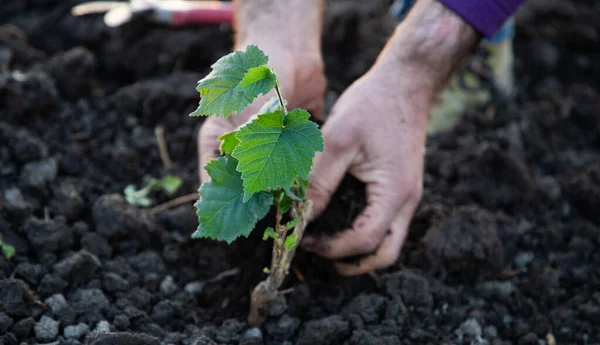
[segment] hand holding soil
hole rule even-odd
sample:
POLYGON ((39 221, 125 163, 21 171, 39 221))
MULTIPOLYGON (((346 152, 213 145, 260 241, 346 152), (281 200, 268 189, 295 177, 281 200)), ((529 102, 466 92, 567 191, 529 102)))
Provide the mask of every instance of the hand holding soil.
POLYGON ((407 228, 415 208, 421 197, 424 151, 428 104, 426 100, 421 103, 413 96, 413 89, 409 86, 412 78, 396 79, 396 73, 384 65, 376 65, 371 71, 352 85, 338 100, 323 128, 326 150, 316 156, 307 197, 314 202, 316 215, 323 211, 340 182, 347 172, 366 184, 367 206, 354 221, 352 228, 331 237, 307 237, 303 243, 305 249, 330 259, 337 260, 352 256, 376 253, 357 264, 336 263, 340 273, 348 275, 360 274, 391 265, 396 260, 407 233, 407 228))
MULTIPOLYGON (((142 186, 146 178, 175 173, 184 181, 177 195, 197 194, 196 128, 199 119, 186 116, 198 103, 197 81, 208 73, 211 63, 230 52, 232 31, 225 26, 169 28, 150 23, 134 23, 134 30, 107 31, 101 16, 71 17, 70 8, 81 1, 6 1, 0 6, 0 230, 4 244, 14 246, 14 254, 0 253, 0 344, 209 344, 247 345, 478 344, 597 344, 600 337, 600 104, 598 57, 600 14, 592 1, 528 1, 535 5, 516 23, 515 52, 515 99, 469 110, 454 131, 427 138, 422 197, 397 263, 379 274, 376 281, 369 275, 341 279, 330 273, 330 261, 300 250, 261 329, 247 325, 252 288, 266 276, 259 272, 271 262, 271 243, 263 240, 260 232, 230 244, 188 239, 198 220, 191 203, 157 212, 128 203, 122 194, 128 184, 142 186), (162 127, 173 170, 165 171, 155 132, 162 127)), ((330 120, 354 117, 366 124, 386 115, 380 111, 346 112, 368 75, 349 90, 350 84, 369 71, 391 31, 383 30, 391 1, 329 0, 325 17, 322 46, 329 91, 339 94, 346 90, 330 120)), ((324 212, 310 224, 307 234, 335 233, 349 228, 365 203, 362 186, 346 176, 324 212)), ((414 99, 418 92, 404 94, 387 84, 383 96, 401 102, 414 99)), ((287 14, 275 26, 306 29, 287 14)), ((283 83, 286 78, 266 44, 254 41, 267 51, 283 83)), ((154 204, 172 201, 158 192, 152 196, 154 204)), ((369 107, 384 107, 374 100, 369 107)), ((293 36, 292 42, 307 41, 293 36)), ((289 90, 283 96, 292 101, 289 90)))

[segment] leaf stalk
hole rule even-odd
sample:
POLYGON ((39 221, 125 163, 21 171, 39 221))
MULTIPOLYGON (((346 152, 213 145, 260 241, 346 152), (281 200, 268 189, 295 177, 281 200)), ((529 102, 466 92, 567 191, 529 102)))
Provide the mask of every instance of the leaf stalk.
POLYGON ((276 79, 275 88, 279 101, 281 107, 285 115, 287 115, 287 109, 284 102, 283 98, 281 94, 280 86, 279 81, 280 80, 276 79))

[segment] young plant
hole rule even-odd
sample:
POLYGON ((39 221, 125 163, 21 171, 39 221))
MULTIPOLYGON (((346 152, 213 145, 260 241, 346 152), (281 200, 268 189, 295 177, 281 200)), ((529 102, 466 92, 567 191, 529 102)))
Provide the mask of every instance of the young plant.
POLYGON ((197 89, 202 95, 198 109, 190 116, 222 116, 226 118, 234 113, 238 114, 251 104, 254 99, 275 89, 277 96, 264 105, 255 119, 237 130, 220 136, 221 157, 211 161, 204 167, 211 177, 199 189, 200 198, 196 204, 199 225, 191 238, 209 238, 230 243, 240 236, 247 236, 274 205, 276 212, 274 228, 266 228, 263 240, 273 239, 273 245, 271 266, 263 271, 269 276, 255 288, 252 294, 249 324, 261 325, 268 310, 268 306, 278 295, 278 290, 287 274, 293 257, 304 232, 312 203, 304 197, 315 154, 324 149, 323 136, 316 123, 310 121, 310 113, 301 109, 287 110, 275 71, 267 65, 268 58, 258 47, 250 45, 245 51, 234 52, 219 59, 212 67, 212 72, 199 82, 197 89), (287 212, 291 212, 290 221, 283 222, 287 212))
POLYGON ((167 195, 172 196, 178 190, 182 183, 182 180, 178 176, 168 175, 160 179, 152 178, 148 180, 147 185, 138 191, 134 185, 129 185, 124 189, 124 193, 126 201, 131 204, 143 207, 147 207, 151 205, 152 201, 149 196, 152 191, 161 191, 167 195))

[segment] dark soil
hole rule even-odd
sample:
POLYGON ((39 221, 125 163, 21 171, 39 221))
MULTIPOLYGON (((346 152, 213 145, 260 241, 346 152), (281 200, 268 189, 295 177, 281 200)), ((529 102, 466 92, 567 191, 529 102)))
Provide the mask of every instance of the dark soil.
MULTIPOLYGON (((276 302, 264 327, 250 330, 245 323, 250 293, 268 263, 270 247, 257 236, 228 245, 189 238, 197 224, 192 203, 154 215, 126 203, 121 195, 126 185, 171 172, 185 179, 177 197, 197 190, 196 132, 202 120, 188 117, 199 101, 194 84, 208 72, 210 64, 231 49, 231 26, 172 29, 141 22, 119 30, 107 30, 100 17, 72 18, 68 10, 79 1, 18 0, 2 2, 0 36, 0 231, 5 242, 12 244, 18 254, 9 261, 0 256, 0 344, 42 343, 65 344, 345 344, 600 344, 600 88, 600 13, 594 1, 564 1, 556 8, 544 8, 544 2, 532 0, 538 11, 524 10, 518 21, 516 44, 518 92, 513 103, 472 110, 454 132, 429 140, 424 195, 398 263, 376 276, 341 278, 334 273, 328 261, 300 252, 285 287, 291 290, 276 302), (164 171, 153 132, 157 125, 163 126, 174 166, 164 171)), ((386 17, 387 1, 338 1, 329 2, 324 42, 331 100, 370 66, 393 25, 386 17)), ((348 178, 326 214, 308 231, 331 232, 345 228, 365 203, 360 184, 348 178)), ((166 196, 155 194, 155 204, 167 201, 166 196)))

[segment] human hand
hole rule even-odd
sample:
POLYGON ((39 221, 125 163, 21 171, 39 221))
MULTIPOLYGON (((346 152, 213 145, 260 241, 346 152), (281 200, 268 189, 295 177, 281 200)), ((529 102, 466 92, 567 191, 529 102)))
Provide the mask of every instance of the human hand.
MULTIPOLYGON (((288 108, 292 109, 299 107, 306 109, 318 118, 321 114, 323 106, 323 100, 326 84, 323 68, 323 62, 319 49, 299 51, 274 43, 266 38, 258 40, 249 39, 246 43, 236 44, 235 50, 244 50, 248 44, 255 44, 269 56, 269 64, 275 71, 280 81, 282 94, 287 96, 288 108)), ((225 133, 232 131, 245 124, 252 116, 256 115, 262 105, 270 98, 276 96, 274 92, 260 96, 245 110, 239 115, 233 115, 226 118, 209 116, 204 122, 200 130, 198 138, 199 168, 201 181, 207 181, 209 177, 204 167, 211 159, 219 156, 219 142, 218 137, 225 133)))
POLYGON ((366 184, 368 205, 354 221, 352 228, 331 237, 306 237, 302 244, 304 249, 334 260, 356 255, 376 253, 362 260, 358 265, 336 262, 340 274, 351 275, 360 274, 393 264, 406 237, 408 225, 421 196, 427 119, 431 101, 422 90, 415 90, 410 75, 400 78, 384 65, 378 65, 348 88, 339 99, 322 129, 325 141, 325 151, 316 156, 307 196, 314 204, 314 217, 322 212, 342 179, 347 172, 366 184))
POLYGON ((480 38, 479 34, 458 15, 436 0, 419 0, 396 30, 370 71, 352 85, 339 99, 323 128, 325 151, 316 156, 307 196, 314 204, 313 216, 318 216, 325 208, 335 190, 347 172, 366 184, 367 206, 354 221, 352 228, 329 238, 306 237, 301 244, 305 249, 334 260, 340 273, 346 275, 357 275, 394 264, 405 240, 410 220, 421 197, 427 122, 434 99, 450 76, 473 50, 480 38), (346 257, 373 253, 356 264, 347 264, 338 260, 346 257))

